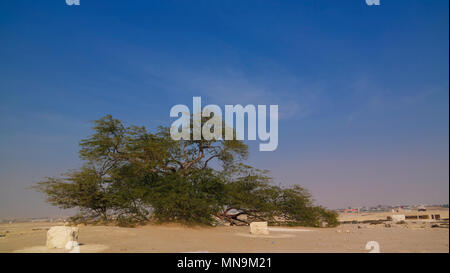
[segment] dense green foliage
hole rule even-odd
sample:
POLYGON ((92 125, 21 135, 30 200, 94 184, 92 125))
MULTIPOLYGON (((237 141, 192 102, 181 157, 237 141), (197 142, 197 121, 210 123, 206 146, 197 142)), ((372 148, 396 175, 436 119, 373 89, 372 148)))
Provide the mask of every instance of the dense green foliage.
POLYGON ((232 224, 246 224, 254 220, 262 220, 277 224, 312 226, 337 226, 336 213, 314 205, 308 192, 299 186, 285 188, 274 185, 266 172, 255 169, 242 163, 247 156, 247 146, 241 141, 208 141, 204 140, 176 141, 171 139, 168 128, 160 127, 155 134, 148 132, 145 127, 130 126, 126 127, 121 121, 108 116, 94 122, 94 134, 81 142, 80 156, 86 163, 81 169, 66 173, 60 178, 48 178, 34 187, 45 194, 49 203, 64 209, 77 208, 80 213, 73 219, 100 221, 115 221, 122 225, 131 225, 148 221, 165 222, 179 222, 187 224, 203 224, 212 225, 219 221, 227 221, 232 224), (238 216, 245 213, 245 219, 238 216))

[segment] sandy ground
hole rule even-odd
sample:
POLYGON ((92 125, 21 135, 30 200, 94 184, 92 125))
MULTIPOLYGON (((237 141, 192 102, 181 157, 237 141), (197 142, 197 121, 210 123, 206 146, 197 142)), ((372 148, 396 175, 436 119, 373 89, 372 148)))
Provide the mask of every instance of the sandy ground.
MULTIPOLYGON (((250 235, 248 227, 204 227, 190 228, 177 225, 151 225, 134 228, 125 228, 109 226, 81 226, 79 236, 80 252, 247 252, 369 252, 365 248, 367 241, 375 241, 379 243, 381 252, 449 252, 449 228, 431 228, 431 224, 415 222, 386 228, 384 224, 378 225, 367 225, 350 224, 342 225, 336 228, 270 228, 270 235, 262 236, 250 235)), ((50 250, 45 248, 47 228, 59 224, 55 223, 42 222, 40 223, 16 223, 0 225, 0 252, 64 252, 64 250, 50 250)))

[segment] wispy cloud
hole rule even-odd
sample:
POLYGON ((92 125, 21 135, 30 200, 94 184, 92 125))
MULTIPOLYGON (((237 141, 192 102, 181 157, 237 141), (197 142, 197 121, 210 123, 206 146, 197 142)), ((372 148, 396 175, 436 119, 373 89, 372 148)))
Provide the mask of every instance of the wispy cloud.
POLYGON ((242 63, 241 59, 234 54, 229 54, 229 58, 214 56, 214 63, 210 60, 185 59, 181 60, 176 56, 128 45, 122 44, 123 50, 129 52, 135 52, 135 57, 129 55, 125 59, 113 52, 108 52, 117 63, 121 63, 120 66, 126 67, 128 72, 135 74, 143 88, 156 88, 173 95, 173 103, 178 103, 176 96, 189 94, 193 96, 203 96, 203 103, 223 105, 228 104, 256 104, 279 104, 279 118, 284 119, 301 119, 306 118, 316 111, 321 102, 320 97, 324 94, 325 82, 313 82, 304 79, 276 62, 268 59, 257 59, 250 65, 242 63))
POLYGON ((243 104, 241 105, 252 104, 279 105, 279 117, 282 119, 300 119, 305 118, 313 113, 319 102, 318 97, 324 89, 318 84, 305 83, 296 79, 295 75, 283 74, 281 75, 274 70, 269 77, 266 73, 259 75, 250 75, 246 73, 241 69, 237 67, 217 68, 207 68, 177 67, 176 69, 160 70, 159 78, 166 79, 161 83, 163 88, 169 92, 197 95, 203 96, 205 103, 212 104, 243 104))

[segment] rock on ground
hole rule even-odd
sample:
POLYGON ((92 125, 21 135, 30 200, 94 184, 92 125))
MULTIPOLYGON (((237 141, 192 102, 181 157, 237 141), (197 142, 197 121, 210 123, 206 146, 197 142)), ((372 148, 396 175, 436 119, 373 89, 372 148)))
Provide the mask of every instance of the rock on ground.
POLYGON ((392 215, 391 218, 394 223, 400 222, 401 221, 405 221, 406 218, 405 215, 401 215, 400 214, 396 215, 392 215))
POLYGON ((47 235, 47 242, 46 244, 47 248, 65 248, 66 244, 71 241, 77 241, 79 232, 78 228, 74 227, 64 226, 53 226, 48 230, 47 235))
POLYGON ((250 224, 250 233, 256 235, 267 235, 269 234, 268 225, 267 227, 267 222, 253 222, 251 223, 250 224))

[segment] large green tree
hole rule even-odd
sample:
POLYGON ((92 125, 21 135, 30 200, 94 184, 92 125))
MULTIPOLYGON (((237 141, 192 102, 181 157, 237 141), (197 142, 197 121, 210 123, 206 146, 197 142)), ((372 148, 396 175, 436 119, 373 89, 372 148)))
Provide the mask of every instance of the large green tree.
POLYGON ((80 212, 76 219, 93 220, 116 221, 120 224, 131 224, 150 221, 167 222, 173 221, 196 224, 212 224, 219 219, 234 224, 245 224, 254 220, 265 220, 275 224, 318 226, 323 224, 336 225, 336 214, 321 207, 314 206, 309 193, 299 186, 284 188, 273 184, 266 171, 258 170, 242 163, 248 156, 248 147, 240 140, 185 140, 175 141, 170 137, 169 128, 161 127, 153 134, 144 127, 126 126, 119 120, 108 115, 94 122, 94 134, 80 142, 80 158, 86 163, 83 167, 57 178, 52 177, 37 183, 35 188, 45 194, 49 203, 62 208, 77 208, 80 212), (243 214, 247 215, 247 219, 238 216, 243 214))

